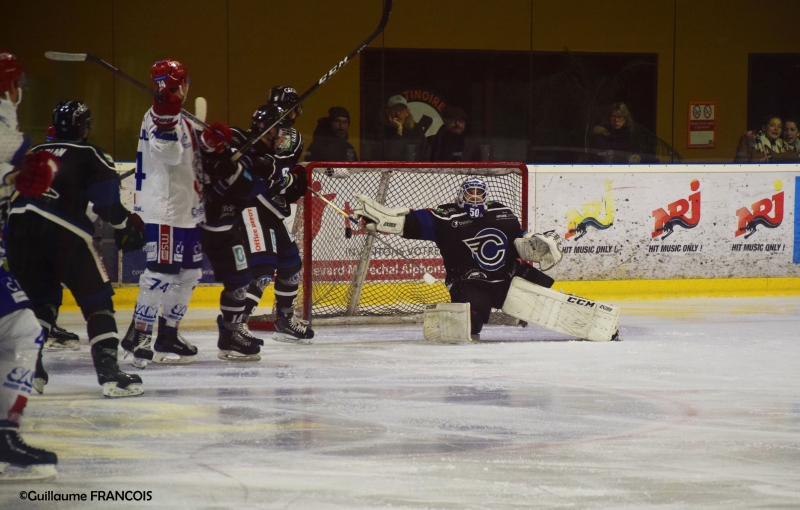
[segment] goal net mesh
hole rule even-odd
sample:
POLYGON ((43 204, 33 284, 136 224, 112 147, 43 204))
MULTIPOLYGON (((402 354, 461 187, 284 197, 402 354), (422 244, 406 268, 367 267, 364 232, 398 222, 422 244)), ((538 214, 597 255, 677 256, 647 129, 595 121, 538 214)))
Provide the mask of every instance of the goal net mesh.
MULTIPOLYGON (((291 230, 300 249, 304 267, 298 304, 305 319, 354 316, 402 316, 422 313, 426 304, 450 301, 444 282, 445 273, 439 250, 433 242, 404 239, 400 236, 379 234, 382 241, 373 238, 366 230, 351 222, 320 198, 309 192, 298 203, 291 230), (430 286, 422 280, 423 275, 420 266, 438 280, 430 286), (346 234, 347 226, 353 231, 349 238, 346 234), (402 252, 411 262, 403 258, 398 252, 402 252)), ((310 164, 307 169, 309 186, 337 207, 351 215, 356 204, 355 194, 364 194, 390 207, 431 208, 454 201, 458 187, 468 178, 477 177, 485 180, 489 188, 489 199, 511 207, 524 226, 526 222, 525 199, 527 174, 523 165, 499 163, 383 163, 362 163, 310 164)))

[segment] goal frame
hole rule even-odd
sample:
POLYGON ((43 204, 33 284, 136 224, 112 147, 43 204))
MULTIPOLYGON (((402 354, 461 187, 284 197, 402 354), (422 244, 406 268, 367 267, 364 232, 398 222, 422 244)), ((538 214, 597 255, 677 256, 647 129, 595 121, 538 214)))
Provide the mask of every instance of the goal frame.
MULTIPOLYGON (((521 176, 521 208, 519 220, 524 231, 527 227, 528 213, 528 173, 527 166, 521 162, 403 162, 397 161, 375 162, 323 162, 311 162, 306 167, 306 175, 309 188, 304 195, 304 204, 312 204, 312 190, 314 171, 319 168, 332 168, 380 169, 395 168, 406 170, 464 169, 466 174, 471 169, 481 169, 508 168, 521 176)), ((304 207, 302 218, 304 234, 302 241, 303 245, 303 285, 301 302, 303 319, 312 323, 313 267, 313 237, 307 234, 312 233, 313 207, 304 207)), ((440 204, 430 204, 431 208, 440 204)), ((436 173, 427 171, 423 173, 436 173)))

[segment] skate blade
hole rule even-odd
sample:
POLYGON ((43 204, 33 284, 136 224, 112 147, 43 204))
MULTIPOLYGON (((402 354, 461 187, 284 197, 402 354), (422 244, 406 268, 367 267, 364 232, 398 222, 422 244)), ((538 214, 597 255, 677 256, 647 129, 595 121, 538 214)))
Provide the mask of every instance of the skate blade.
POLYGON ((161 364, 170 365, 188 364, 194 362, 194 356, 183 356, 172 353, 161 353, 157 351, 154 351, 153 358, 153 362, 161 364))
POLYGON ((80 346, 79 341, 75 340, 67 340, 63 342, 59 342, 51 339, 46 342, 44 346, 44 350, 49 351, 77 350, 79 350, 80 346))
POLYGON ((47 383, 44 379, 40 378, 34 378, 33 383, 33 387, 36 392, 41 395, 44 391, 44 387, 47 383))
POLYGON ((261 358, 260 353, 249 355, 242 354, 236 351, 224 350, 220 350, 218 354, 218 358, 222 360, 233 361, 259 361, 261 358))
POLYGON ((35 480, 40 481, 48 481, 54 479, 57 474, 55 464, 49 464, 33 465, 25 467, 17 466, 11 466, 7 463, 0 463, 0 482, 6 482, 29 481, 35 480))
POLYGON ((139 358, 134 356, 132 363, 133 366, 142 370, 146 369, 148 362, 148 360, 143 358, 139 358))
POLYGON ((307 345, 313 343, 313 338, 297 338, 293 336, 281 333, 276 333, 272 338, 273 340, 286 343, 299 344, 307 345))
POLYGON ((116 382, 108 382, 103 385, 103 396, 109 398, 117 398, 137 396, 143 394, 143 390, 140 383, 133 383, 124 388, 119 388, 116 382))

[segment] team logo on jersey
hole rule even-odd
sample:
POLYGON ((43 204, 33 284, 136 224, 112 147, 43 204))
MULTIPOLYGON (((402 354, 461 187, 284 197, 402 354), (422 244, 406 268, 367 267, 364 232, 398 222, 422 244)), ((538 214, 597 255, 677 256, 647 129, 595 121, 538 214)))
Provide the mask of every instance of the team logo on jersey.
POLYGON ((469 248, 473 257, 483 269, 490 270, 495 270, 502 266, 505 260, 507 241, 505 234, 499 230, 492 228, 488 228, 480 231, 477 236, 463 241, 469 248))

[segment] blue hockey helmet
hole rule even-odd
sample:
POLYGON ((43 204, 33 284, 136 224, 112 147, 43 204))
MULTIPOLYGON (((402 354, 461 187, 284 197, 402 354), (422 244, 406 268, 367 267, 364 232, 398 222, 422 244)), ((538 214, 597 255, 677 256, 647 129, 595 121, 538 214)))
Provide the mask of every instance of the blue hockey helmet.
POLYGON ((470 218, 479 218, 483 216, 489 191, 488 186, 482 179, 476 178, 470 178, 461 184, 457 192, 456 199, 457 205, 465 210, 470 218))

